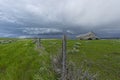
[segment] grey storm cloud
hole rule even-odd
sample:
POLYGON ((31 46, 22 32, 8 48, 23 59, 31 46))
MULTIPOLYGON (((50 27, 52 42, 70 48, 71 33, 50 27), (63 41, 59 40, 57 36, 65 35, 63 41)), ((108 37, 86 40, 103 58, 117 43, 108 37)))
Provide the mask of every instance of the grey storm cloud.
MULTIPOLYGON (((35 33, 37 28, 38 28, 37 32, 40 33, 47 32, 45 33, 52 32, 60 32, 66 30, 69 32, 74 32, 82 30, 94 30, 111 31, 112 28, 117 29, 113 31, 120 29, 120 1, 118 0, 0 0, 0 28, 1 30, 3 27, 1 24, 6 23, 17 25, 19 25, 20 26, 16 28, 20 28, 23 32, 27 32, 34 31, 30 33, 35 33), (32 29, 33 28, 35 29, 32 29), (103 29, 105 30, 102 30, 103 29)), ((16 27, 10 26, 6 26, 15 29, 16 27)))

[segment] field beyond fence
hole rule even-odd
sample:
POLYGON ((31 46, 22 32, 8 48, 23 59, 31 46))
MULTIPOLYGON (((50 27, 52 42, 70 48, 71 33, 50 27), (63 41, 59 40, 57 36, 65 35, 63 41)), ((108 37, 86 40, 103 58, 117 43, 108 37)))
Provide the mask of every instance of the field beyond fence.
MULTIPOLYGON (((32 39, 0 39, 1 40, 0 47, 0 80, 59 80, 57 79, 61 77, 54 71, 52 61, 54 57, 61 53, 62 43, 62 41, 60 40, 55 39, 53 40, 48 39, 44 40, 41 40, 41 46, 43 47, 38 50, 35 49, 36 44, 34 43, 32 39)), ((67 63, 70 68, 68 69, 72 69, 72 75, 76 75, 75 77, 82 77, 86 75, 90 77, 90 76, 94 77, 98 80, 120 80, 120 40, 81 40, 67 40, 67 63), (79 74, 76 72, 80 72, 81 69, 82 73, 83 74, 77 75, 75 74, 79 74)))

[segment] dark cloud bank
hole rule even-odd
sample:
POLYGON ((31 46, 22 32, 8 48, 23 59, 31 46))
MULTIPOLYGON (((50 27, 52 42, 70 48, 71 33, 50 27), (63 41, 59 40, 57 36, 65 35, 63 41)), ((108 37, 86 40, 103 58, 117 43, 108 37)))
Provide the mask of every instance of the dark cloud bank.
POLYGON ((120 1, 118 0, 0 0, 0 37, 19 37, 34 36, 40 34, 44 35, 43 34, 51 36, 52 35, 65 33, 70 34, 78 34, 87 32, 92 31, 94 31, 98 36, 103 37, 120 37, 120 1))

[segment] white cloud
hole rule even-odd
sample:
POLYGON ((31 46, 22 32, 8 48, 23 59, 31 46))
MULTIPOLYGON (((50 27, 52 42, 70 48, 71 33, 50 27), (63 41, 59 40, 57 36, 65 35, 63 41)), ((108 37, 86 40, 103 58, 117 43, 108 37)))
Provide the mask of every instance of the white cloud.
POLYGON ((62 31, 62 30, 51 28, 24 28, 23 31, 24 33, 31 34, 40 34, 53 33, 61 33, 62 31))
POLYGON ((47 1, 41 0, 18 0, 16 3, 16 0, 0 0, 2 7, 0 9, 3 9, 3 11, 8 12, 8 11, 12 13, 7 13, 9 16, 20 17, 20 16, 27 20, 29 23, 29 19, 31 19, 30 21, 31 23, 32 19, 34 20, 41 20, 45 21, 49 23, 50 22, 58 22, 66 24, 78 25, 89 26, 96 26, 104 24, 108 24, 117 20, 120 20, 120 8, 119 10, 120 1, 116 0, 97 0, 64 0, 58 1, 60 0, 45 0, 47 1), (10 14, 12 15, 9 15, 10 14))
MULTIPOLYGON (((17 24, 15 23, 22 24, 22 27, 26 28, 27 27, 23 25, 27 25, 30 26, 30 28, 24 30, 24 32, 28 32, 27 31, 31 34, 44 33, 55 32, 59 32, 62 31, 57 29, 62 29, 67 28, 65 29, 72 30, 73 28, 76 30, 83 28, 84 29, 93 29, 97 30, 97 28, 102 29, 115 28, 120 29, 120 8, 120 1, 118 0, 16 0, 0 0, 0 21, 12 23, 17 24), (40 27, 38 29, 39 30, 31 30, 31 27, 40 27)), ((0 28, 2 28, 1 26, 0 24, 0 28)), ((74 31, 71 33, 75 32, 77 31, 74 31)))
POLYGON ((14 34, 2 33, 0 33, 0 37, 9 37, 14 35, 14 34))
POLYGON ((16 38, 22 38, 20 39, 25 38, 30 38, 32 36, 19 36, 16 38))

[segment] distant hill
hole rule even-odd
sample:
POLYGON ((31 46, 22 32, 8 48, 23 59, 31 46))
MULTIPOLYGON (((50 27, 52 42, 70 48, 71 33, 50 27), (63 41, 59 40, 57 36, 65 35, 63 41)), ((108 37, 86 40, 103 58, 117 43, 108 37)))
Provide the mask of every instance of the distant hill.
POLYGON ((81 40, 98 40, 99 39, 94 32, 87 32, 89 33, 81 34, 77 36, 76 37, 81 40))

